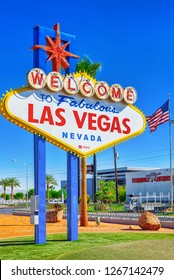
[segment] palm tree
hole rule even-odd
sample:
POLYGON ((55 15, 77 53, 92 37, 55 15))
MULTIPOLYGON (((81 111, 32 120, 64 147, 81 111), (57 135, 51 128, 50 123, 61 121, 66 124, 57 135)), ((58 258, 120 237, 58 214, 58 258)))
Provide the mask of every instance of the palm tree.
MULTIPOLYGON (((80 213, 80 225, 83 226, 88 226, 87 204, 87 197, 86 178, 86 157, 82 158, 82 175, 81 194, 80 213)), ((80 59, 78 63, 77 61, 76 68, 76 72, 85 72, 92 77, 95 78, 98 70, 101 70, 101 63, 98 62, 94 63, 86 56, 85 57, 80 59)))
POLYGON ((3 179, 0 180, 0 184, 4 189, 4 200, 6 200, 6 189, 9 185, 9 182, 7 178, 3 179))
POLYGON ((46 174, 46 183, 47 197, 47 201, 49 204, 49 190, 51 186, 58 186, 58 185, 57 181, 52 174, 46 174))
POLYGON ((8 186, 12 187, 11 188, 11 200, 15 199, 14 198, 14 187, 20 187, 20 183, 18 179, 15 177, 10 177, 12 178, 7 178, 8 182, 8 186))
POLYGON ((96 78, 97 71, 101 70, 101 63, 97 62, 93 63, 88 56, 84 56, 83 58, 79 59, 79 60, 76 65, 76 72, 85 72, 89 75, 94 78, 96 78))

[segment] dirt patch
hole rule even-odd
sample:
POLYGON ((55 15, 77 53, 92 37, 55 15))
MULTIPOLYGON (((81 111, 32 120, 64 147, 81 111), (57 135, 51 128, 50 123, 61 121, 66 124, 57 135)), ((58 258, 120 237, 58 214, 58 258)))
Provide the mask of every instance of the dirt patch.
MULTIPOLYGON (((0 238, 14 237, 21 236, 25 236, 34 235, 34 226, 30 224, 30 218, 25 216, 5 215, 0 214, 0 238)), ((89 223, 88 227, 83 227, 79 226, 79 232, 132 232, 136 232, 149 233, 153 232, 160 233, 174 233, 173 229, 162 228, 157 231, 146 231, 142 230, 139 226, 132 226, 120 224, 102 223, 102 221, 98 227, 95 222, 89 221, 89 223)), ((67 222, 68 221, 64 220, 62 222, 52 223, 47 223, 46 228, 47 234, 66 233, 67 231, 67 222)))

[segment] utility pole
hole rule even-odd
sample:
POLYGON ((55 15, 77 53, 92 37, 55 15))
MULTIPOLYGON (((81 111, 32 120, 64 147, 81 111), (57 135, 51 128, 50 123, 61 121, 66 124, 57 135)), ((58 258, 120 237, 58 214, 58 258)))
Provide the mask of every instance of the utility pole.
POLYGON ((170 93, 169 96, 169 133, 170 149, 170 202, 171 206, 170 204, 171 209, 173 209, 173 174, 172 159, 172 124, 174 124, 174 121, 172 120, 171 119, 171 108, 170 93))
POLYGON ((116 192, 116 203, 118 203, 118 183, 117 168, 117 159, 118 155, 116 151, 116 147, 114 146, 113 148, 114 152, 114 164, 115 174, 115 178, 116 192))

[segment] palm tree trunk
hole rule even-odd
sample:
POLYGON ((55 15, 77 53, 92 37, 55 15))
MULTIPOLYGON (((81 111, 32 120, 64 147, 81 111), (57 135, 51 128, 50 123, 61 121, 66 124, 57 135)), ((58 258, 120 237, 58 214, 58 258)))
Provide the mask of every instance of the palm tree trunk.
POLYGON ((80 226, 84 226, 86 227, 88 226, 88 222, 87 207, 87 196, 86 179, 86 158, 82 158, 82 177, 81 192, 81 196, 80 213, 80 226))
POLYGON ((14 186, 11 186, 11 200, 14 200, 14 186))
POLYGON ((4 200, 6 200, 6 186, 4 186, 4 200))
POLYGON ((47 184, 47 203, 49 204, 50 201, 49 196, 49 184, 47 184))

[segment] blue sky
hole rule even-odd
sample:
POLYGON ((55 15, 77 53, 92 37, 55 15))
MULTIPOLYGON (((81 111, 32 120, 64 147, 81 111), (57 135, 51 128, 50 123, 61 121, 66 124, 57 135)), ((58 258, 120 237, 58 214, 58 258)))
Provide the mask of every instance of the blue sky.
MULTIPOLYGON (((137 90, 138 96, 136 105, 146 116, 150 115, 168 99, 168 94, 171 93, 171 114, 174 119, 174 2, 167 0, 131 0, 110 0, 106 1, 100 0, 83 2, 79 1, 63 1, 49 2, 44 0, 40 2, 31 0, 27 7, 23 7, 20 0, 1 2, 0 17, 0 32, 1 36, 0 53, 0 96, 11 88, 14 89, 26 84, 26 73, 33 68, 33 52, 29 49, 33 44, 33 27, 38 25, 50 28, 56 23, 60 23, 61 32, 76 35, 76 53, 81 57, 88 55, 93 62, 102 62, 102 71, 98 73, 97 80, 104 80, 110 85, 114 83, 120 84, 124 87, 132 85, 137 90)), ((1 135, 0 140, 1 151, 0 164, 0 178, 16 176, 21 182, 21 186, 25 188, 26 167, 21 161, 26 162, 29 166, 29 185, 33 188, 33 135, 12 124, 0 116, 1 135), (11 162, 12 158, 16 158, 17 162, 11 162)), ((148 126, 143 134, 117 146, 118 157, 117 166, 164 167, 169 167, 169 131, 168 122, 157 128, 155 132, 151 133, 148 126)), ((47 155, 46 159, 47 173, 52 173, 58 181, 66 178, 66 153, 48 143, 46 147, 47 155)), ((113 148, 97 154, 98 169, 109 168, 113 166, 113 148)), ((87 161, 91 163, 93 158, 89 157, 87 161)))

